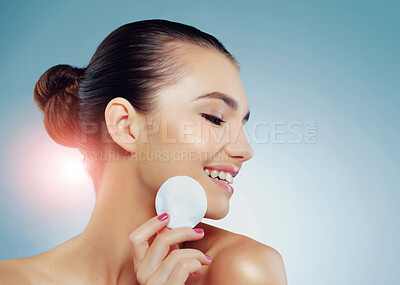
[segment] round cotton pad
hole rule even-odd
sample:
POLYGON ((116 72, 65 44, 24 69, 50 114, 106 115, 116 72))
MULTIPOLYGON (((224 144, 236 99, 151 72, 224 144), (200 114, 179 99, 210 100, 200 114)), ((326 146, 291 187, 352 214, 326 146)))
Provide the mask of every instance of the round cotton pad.
POLYGON ((161 186, 156 195, 155 204, 157 214, 168 213, 170 220, 167 226, 172 229, 179 227, 188 227, 192 228, 198 224, 203 219, 207 209, 207 200, 205 192, 201 184, 194 179, 187 176, 174 176, 165 181, 161 186))

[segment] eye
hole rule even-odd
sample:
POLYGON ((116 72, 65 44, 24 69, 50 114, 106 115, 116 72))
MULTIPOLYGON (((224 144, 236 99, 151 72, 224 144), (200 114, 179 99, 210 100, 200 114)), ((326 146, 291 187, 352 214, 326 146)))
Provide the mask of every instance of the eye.
POLYGON ((221 125, 221 123, 225 123, 226 122, 216 117, 210 115, 204 114, 202 114, 202 118, 203 117, 210 121, 214 124, 217 125, 221 125))

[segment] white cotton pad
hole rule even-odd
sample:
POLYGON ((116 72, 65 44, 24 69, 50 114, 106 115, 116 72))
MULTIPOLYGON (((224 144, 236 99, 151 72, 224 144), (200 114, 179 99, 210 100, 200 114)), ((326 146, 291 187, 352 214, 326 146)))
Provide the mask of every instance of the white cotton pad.
POLYGON ((170 220, 167 226, 172 229, 179 227, 188 227, 192 228, 198 224, 203 219, 207 209, 207 200, 205 192, 201 184, 194 179, 187 176, 174 176, 165 181, 161 186, 157 193, 155 201, 155 206, 157 214, 159 215, 165 212, 170 216, 170 220))

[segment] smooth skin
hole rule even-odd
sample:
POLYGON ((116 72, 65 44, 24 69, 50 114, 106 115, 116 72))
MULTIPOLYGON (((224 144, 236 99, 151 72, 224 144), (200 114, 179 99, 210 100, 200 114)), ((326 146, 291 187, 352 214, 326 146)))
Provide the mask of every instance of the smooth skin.
POLYGON ((175 249, 171 251, 171 245, 175 245, 190 240, 200 240, 204 235, 204 231, 199 232, 187 227, 183 227, 161 233, 156 238, 149 249, 148 240, 153 236, 155 231, 160 231, 167 225, 169 218, 163 221, 159 221, 158 217, 154 217, 135 230, 130 236, 131 245, 135 271, 139 284, 184 284, 188 278, 190 273, 202 274, 202 264, 207 265, 211 263, 211 260, 199 250, 191 249, 175 249))
MULTIPOLYGON (((216 165, 231 165, 240 169, 243 163, 253 157, 253 151, 247 141, 243 127, 249 109, 247 100, 236 66, 223 55, 210 49, 187 46, 179 56, 184 61, 186 74, 182 80, 160 90, 158 110, 151 116, 141 115, 125 98, 117 97, 109 102, 104 113, 108 132, 113 143, 104 142, 104 149, 109 156, 102 174, 92 173, 96 194, 96 202, 90 221, 82 233, 48 251, 31 257, 0 261, 0 284, 80 284, 117 285, 147 284, 287 284, 285 269, 281 255, 274 249, 243 235, 237 234, 200 222, 195 228, 202 228, 205 233, 199 234, 189 228, 170 229, 165 226, 169 220, 159 221, 154 206, 155 196, 162 183, 172 176, 186 175, 195 179, 202 185, 206 193, 208 205, 205 218, 223 219, 229 213, 229 202, 232 194, 212 181, 204 172, 204 167, 216 165), (121 147, 132 154, 161 153, 161 159, 138 157, 132 160, 122 159, 115 154, 121 147), (211 92, 220 92, 228 95, 237 102, 237 109, 232 109, 222 100, 214 98, 196 98, 211 92), (202 155, 191 157, 187 154, 194 151, 202 155), (212 257, 211 263, 205 255, 212 257)), ((86 163, 90 170, 90 161, 86 163)))

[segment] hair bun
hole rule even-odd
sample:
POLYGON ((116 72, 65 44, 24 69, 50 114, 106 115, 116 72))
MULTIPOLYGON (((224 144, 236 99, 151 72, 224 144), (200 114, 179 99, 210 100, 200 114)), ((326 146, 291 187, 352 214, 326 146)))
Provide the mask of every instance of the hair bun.
POLYGON ((78 147, 74 136, 77 130, 78 102, 79 104, 78 87, 79 81, 85 70, 67 65, 57 65, 47 70, 39 79, 34 88, 34 99, 37 104, 44 114, 44 122, 46 130, 51 138, 56 142, 67 147, 78 147))

